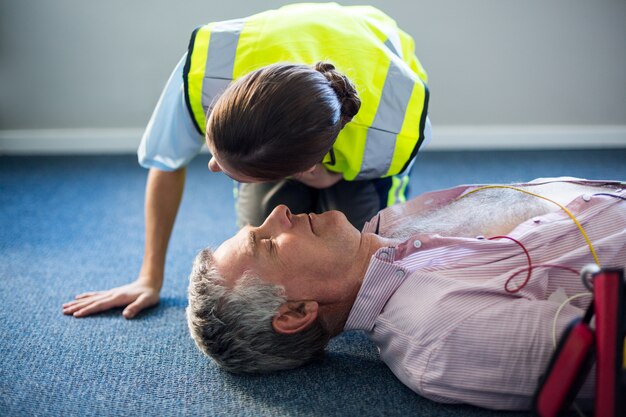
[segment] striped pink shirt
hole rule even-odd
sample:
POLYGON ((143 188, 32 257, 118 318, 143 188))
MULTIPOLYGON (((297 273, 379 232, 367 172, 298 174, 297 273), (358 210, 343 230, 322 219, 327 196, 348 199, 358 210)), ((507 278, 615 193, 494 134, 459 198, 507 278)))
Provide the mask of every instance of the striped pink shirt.
MULTIPOLYGON (((392 248, 382 248, 373 256, 344 330, 365 330, 378 347, 382 359, 403 383, 422 396, 443 403, 467 403, 494 409, 530 409, 534 391, 553 351, 552 330, 555 313, 566 297, 556 300, 553 294, 565 292, 568 297, 587 291, 577 275, 564 269, 553 267, 534 267, 530 281, 520 292, 511 295, 503 288, 510 275, 528 266, 526 255, 517 243, 507 239, 441 237, 435 234, 419 234, 392 248)), ((570 202, 567 207, 582 225, 592 242, 602 267, 626 267, 626 202, 613 196, 626 197, 626 183, 576 180, 591 185, 610 185, 597 191, 615 196, 584 194, 570 202)), ((508 235, 520 241, 530 253, 533 265, 555 264, 580 270, 584 265, 594 262, 591 252, 578 228, 565 212, 559 210, 521 223, 508 235)), ((477 186, 462 186, 452 189, 424 194, 404 204, 385 209, 364 227, 364 232, 386 233, 399 220, 423 210, 445 204, 477 186)), ((557 321, 557 338, 574 318, 582 316, 591 297, 585 296, 573 301, 562 309, 557 321)), ((579 397, 593 397, 593 377, 589 377, 579 397)), ((528 275, 523 271, 508 288, 518 286, 528 275)), ((557 181, 537 179, 531 183, 557 181)))

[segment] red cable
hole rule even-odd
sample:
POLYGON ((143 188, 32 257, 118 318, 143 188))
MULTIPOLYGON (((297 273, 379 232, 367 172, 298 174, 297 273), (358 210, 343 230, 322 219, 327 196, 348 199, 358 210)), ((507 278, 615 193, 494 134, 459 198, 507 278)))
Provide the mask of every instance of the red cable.
POLYGON ((558 268, 566 270, 575 274, 580 275, 579 271, 578 271, 573 268, 561 265, 553 264, 537 264, 539 265, 534 265, 527 267, 515 272, 507 281, 505 285, 505 289, 508 292, 516 292, 523 288, 527 284, 528 279, 519 287, 515 291, 510 291, 506 288, 508 284, 508 282, 518 275, 520 273, 524 271, 529 270, 536 268, 543 267, 558 268))
POLYGON ((532 271, 534 268, 543 267, 560 268, 571 272, 579 276, 580 272, 573 268, 561 265, 553 264, 546 264, 532 265, 532 264, 529 252, 521 242, 511 237, 507 236, 495 236, 488 239, 489 240, 497 239, 502 238, 508 239, 514 242, 520 246, 524 252, 527 258, 528 262, 528 266, 517 271, 507 279, 504 287, 506 292, 511 293, 517 293, 526 286, 531 277, 532 271), (519 274, 524 271, 528 271, 528 274, 526 278, 517 288, 513 289, 509 289, 509 283, 519 274))
POLYGON ((518 292, 527 284, 531 277, 532 271, 532 264, 530 256, 528 251, 521 242, 511 237, 502 235, 498 236, 491 237, 487 240, 491 240, 503 238, 508 239, 514 242, 520 246, 524 252, 527 258, 528 262, 528 267, 524 268, 528 270, 528 274, 526 278, 518 288, 512 290, 508 288, 510 281, 520 272, 524 270, 523 269, 517 272, 510 277, 506 282, 504 287, 506 292, 510 293, 514 293, 518 292))

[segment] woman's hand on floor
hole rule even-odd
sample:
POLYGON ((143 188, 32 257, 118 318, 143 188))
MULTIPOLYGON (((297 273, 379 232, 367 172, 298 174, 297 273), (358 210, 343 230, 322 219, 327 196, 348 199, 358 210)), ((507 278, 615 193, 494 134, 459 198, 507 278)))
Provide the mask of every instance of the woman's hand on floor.
POLYGON ((101 312, 114 308, 127 306, 122 313, 125 318, 128 319, 135 317, 139 312, 147 308, 159 303, 160 285, 146 283, 141 280, 138 280, 129 284, 119 287, 104 291, 90 292, 84 293, 76 296, 74 300, 63 304, 63 314, 72 315, 75 317, 82 317, 101 312))

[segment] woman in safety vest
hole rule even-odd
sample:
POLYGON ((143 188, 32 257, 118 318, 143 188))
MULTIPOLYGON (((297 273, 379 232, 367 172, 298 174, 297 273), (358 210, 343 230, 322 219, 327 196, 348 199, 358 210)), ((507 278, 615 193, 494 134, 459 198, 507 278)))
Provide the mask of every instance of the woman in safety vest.
POLYGON ((188 50, 170 77, 145 132, 138 150, 139 164, 149 169, 145 200, 146 238, 144 257, 139 277, 133 283, 106 291, 82 294, 64 305, 64 313, 83 316, 124 305, 123 317, 131 318, 144 308, 157 304, 163 281, 166 250, 182 195, 186 166, 200 151, 205 141, 212 155, 208 168, 213 172, 222 171, 238 182, 235 191, 238 225, 260 225, 276 205, 285 204, 295 213, 341 210, 357 229, 384 207, 404 200, 409 175, 416 152, 430 139, 427 75, 414 53, 414 42, 389 16, 370 6, 346 7, 330 4, 294 4, 245 18, 213 23, 200 27, 193 32, 188 50))

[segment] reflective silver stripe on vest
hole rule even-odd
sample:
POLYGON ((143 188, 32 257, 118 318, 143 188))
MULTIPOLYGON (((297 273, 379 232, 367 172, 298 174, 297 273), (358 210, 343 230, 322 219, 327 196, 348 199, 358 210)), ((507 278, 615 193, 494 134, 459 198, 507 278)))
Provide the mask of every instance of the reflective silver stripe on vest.
POLYGON ((410 70, 396 57, 392 57, 384 84, 378 108, 372 126, 368 129, 361 169, 355 179, 379 178, 386 174, 390 167, 395 149, 397 135, 401 130, 409 102, 417 75, 410 75, 410 70))
POLYGON ((391 40, 389 39, 387 39, 384 44, 389 50, 397 56, 401 58, 401 56, 391 40))
POLYGON ((245 23, 245 19, 237 19, 217 23, 213 26, 208 47, 205 71, 202 87, 202 105, 206 113, 215 100, 227 87, 233 78, 234 61, 240 34, 245 23))

